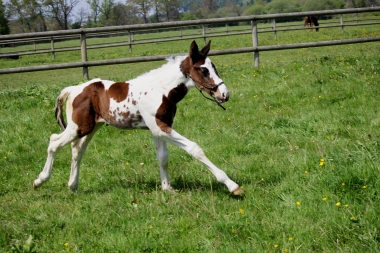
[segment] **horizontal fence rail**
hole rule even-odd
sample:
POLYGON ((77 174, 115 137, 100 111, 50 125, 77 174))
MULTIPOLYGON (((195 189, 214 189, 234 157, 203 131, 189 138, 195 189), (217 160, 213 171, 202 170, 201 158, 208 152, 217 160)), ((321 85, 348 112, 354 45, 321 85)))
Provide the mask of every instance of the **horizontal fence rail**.
MULTIPOLYGON (((81 62, 72 63, 56 64, 47 65, 30 67, 23 67, 7 69, 0 69, 0 74, 17 73, 50 70, 84 67, 121 64, 131 63, 146 62, 166 60, 167 59, 184 54, 179 54, 177 55, 166 55, 152 56, 138 57, 124 58, 109 60, 104 60, 81 62)), ((248 53, 262 51, 268 51, 281 50, 294 49, 316 47, 329 46, 350 44, 371 42, 380 41, 380 36, 375 37, 367 38, 350 39, 329 41, 313 42, 267 46, 251 47, 223 50, 214 50, 209 52, 208 56, 224 55, 233 54, 248 53)))
POLYGON ((309 29, 304 27, 284 28, 279 25, 276 27, 275 19, 302 17, 310 15, 320 16, 341 14, 340 22, 331 22, 325 25, 320 24, 319 29, 326 28, 340 27, 343 33, 344 26, 373 25, 380 24, 380 22, 367 22, 373 20, 366 20, 360 24, 358 18, 349 21, 357 23, 343 23, 342 14, 360 13, 367 12, 375 12, 380 11, 380 7, 371 7, 367 8, 359 8, 319 11, 275 14, 259 15, 225 18, 170 22, 107 27, 45 32, 6 35, 0 36, 0 45, 8 43, 37 43, 43 40, 51 40, 51 49, 34 49, 34 51, 22 51, 1 53, 0 57, 8 57, 35 54, 52 53, 54 58, 56 52, 76 51, 81 50, 82 61, 69 63, 47 65, 0 69, 0 74, 4 74, 72 68, 83 68, 83 76, 88 79, 88 67, 94 66, 118 64, 142 62, 157 61, 163 60, 174 55, 166 55, 143 57, 123 58, 110 60, 90 61, 87 60, 87 50, 109 47, 128 46, 132 51, 132 45, 140 45, 150 43, 165 42, 203 38, 206 42, 206 37, 232 36, 233 35, 252 34, 253 47, 233 49, 212 51, 208 55, 222 55, 254 52, 254 65, 259 67, 259 51, 266 51, 339 45, 380 41, 380 37, 376 37, 314 42, 268 46, 259 46, 258 39, 258 33, 273 32, 276 37, 276 32, 283 31, 291 31, 309 29), (154 32, 158 30, 169 29, 178 28, 181 35, 170 38, 160 38, 145 40, 134 40, 134 33, 139 32, 154 32), (128 36, 128 41, 88 45, 86 39, 93 37, 107 36, 124 36, 128 36), (80 39, 81 43, 80 47, 54 48, 54 41, 70 39, 76 39, 80 39), (227 24, 236 22, 251 22, 251 28, 249 31, 245 30, 229 31, 227 24), (213 24, 226 24, 226 33, 221 32, 210 34, 206 34, 205 27, 213 24), (197 33, 182 35, 182 28, 202 26, 202 35, 195 34, 197 33), (258 28, 258 21, 271 20, 272 24, 260 30, 258 28))

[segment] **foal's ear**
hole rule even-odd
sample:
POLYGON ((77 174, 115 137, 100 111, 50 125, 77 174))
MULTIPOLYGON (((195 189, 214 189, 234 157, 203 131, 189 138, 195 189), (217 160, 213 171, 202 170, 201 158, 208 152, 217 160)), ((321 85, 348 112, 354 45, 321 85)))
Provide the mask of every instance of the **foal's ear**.
POLYGON ((208 53, 209 53, 210 49, 211 40, 210 40, 207 45, 203 47, 201 51, 205 56, 206 58, 208 53))
POLYGON ((197 43, 194 41, 193 41, 190 46, 190 53, 189 53, 191 60, 192 58, 192 63, 195 64, 200 60, 201 60, 201 57, 197 43))
POLYGON ((207 57, 207 55, 210 49, 210 46, 211 40, 200 52, 198 46, 194 40, 191 44, 190 49, 190 54, 189 54, 192 60, 192 62, 194 65, 200 62, 200 61, 204 61, 207 57))
POLYGON ((197 43, 196 44, 195 40, 191 43, 190 48, 190 57, 192 54, 196 54, 200 51, 199 50, 197 43))

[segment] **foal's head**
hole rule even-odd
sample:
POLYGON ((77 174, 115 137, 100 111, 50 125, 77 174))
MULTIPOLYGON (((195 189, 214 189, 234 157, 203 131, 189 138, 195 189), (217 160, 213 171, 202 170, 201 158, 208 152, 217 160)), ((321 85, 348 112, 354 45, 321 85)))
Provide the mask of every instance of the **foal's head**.
POLYGON ((182 62, 181 67, 183 74, 191 78, 198 89, 207 93, 215 99, 219 103, 223 103, 229 100, 229 92, 223 81, 218 74, 215 66, 207 56, 207 55, 210 50, 210 45, 211 41, 203 48, 200 51, 195 41, 193 41, 190 47, 190 52, 188 57, 182 62))

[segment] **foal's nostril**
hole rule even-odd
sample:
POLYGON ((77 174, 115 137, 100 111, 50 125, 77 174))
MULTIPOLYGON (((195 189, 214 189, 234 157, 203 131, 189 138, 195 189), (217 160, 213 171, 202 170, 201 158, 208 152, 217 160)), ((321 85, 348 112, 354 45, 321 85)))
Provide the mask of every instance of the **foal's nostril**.
POLYGON ((226 93, 222 93, 222 97, 225 102, 227 102, 229 98, 228 93, 226 96, 226 93))

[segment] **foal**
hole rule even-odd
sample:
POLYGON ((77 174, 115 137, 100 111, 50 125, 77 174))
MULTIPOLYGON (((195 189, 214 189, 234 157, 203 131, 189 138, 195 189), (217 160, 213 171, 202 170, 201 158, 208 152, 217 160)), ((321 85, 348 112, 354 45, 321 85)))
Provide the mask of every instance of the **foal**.
POLYGON ((207 56, 211 41, 200 51, 194 40, 190 47, 189 55, 169 59, 167 63, 158 68, 127 82, 116 82, 97 78, 77 86, 71 86, 63 89, 57 99, 55 108, 57 121, 64 132, 51 135, 47 152, 48 156, 43 170, 33 184, 34 187, 39 187, 50 178, 54 159, 58 151, 67 144, 71 143, 72 151, 71 171, 68 186, 74 192, 78 190, 80 163, 90 141, 98 129, 104 124, 123 129, 149 129, 152 134, 160 168, 162 190, 171 190, 171 186, 168 171, 168 155, 167 142, 178 146, 200 161, 211 171, 218 181, 225 184, 229 191, 237 195, 241 194, 241 190, 238 185, 227 176, 225 172, 217 168, 205 155, 202 149, 195 143, 182 136, 171 127, 177 110, 176 104, 184 98, 190 88, 194 86, 210 95, 219 106, 229 100, 229 92, 223 81, 218 74, 214 65, 207 56), (67 126, 63 117, 63 106, 66 100, 66 110, 67 126))

